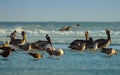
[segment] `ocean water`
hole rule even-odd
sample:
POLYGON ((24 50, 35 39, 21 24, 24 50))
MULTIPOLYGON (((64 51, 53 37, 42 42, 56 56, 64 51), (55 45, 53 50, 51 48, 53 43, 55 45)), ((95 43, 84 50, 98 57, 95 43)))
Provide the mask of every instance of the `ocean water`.
POLYGON ((17 38, 21 38, 21 31, 23 31, 24 30, 27 34, 27 42, 33 42, 39 40, 46 40, 45 37, 46 34, 50 34, 54 48, 62 48, 64 51, 64 55, 60 57, 50 56, 45 52, 43 51, 35 51, 43 54, 43 58, 39 60, 36 61, 36 60, 27 54, 27 52, 25 51, 18 50, 17 53, 14 53, 6 59, 0 56, 0 75, 46 75, 92 75, 119 75, 120 71, 120 52, 119 54, 120 48, 120 39, 119 41, 120 35, 120 22, 0 22, 0 43, 5 42, 11 40, 7 37, 5 37, 15 30, 17 30, 17 38), (105 54, 98 52, 92 52, 87 50, 83 52, 74 51, 68 48, 69 45, 73 40, 78 39, 85 39, 85 38, 84 34, 86 30, 89 30, 90 31, 89 35, 91 38, 92 36, 94 40, 100 38, 106 38, 106 34, 105 31, 106 29, 110 29, 111 33, 112 43, 109 47, 108 45, 109 48, 113 48, 117 50, 118 52, 118 56, 114 55, 110 57, 109 57, 105 54), (60 32, 59 29, 64 26, 72 26, 71 30, 70 31, 60 32), (77 24, 81 24, 80 25, 79 27, 74 26, 77 24))

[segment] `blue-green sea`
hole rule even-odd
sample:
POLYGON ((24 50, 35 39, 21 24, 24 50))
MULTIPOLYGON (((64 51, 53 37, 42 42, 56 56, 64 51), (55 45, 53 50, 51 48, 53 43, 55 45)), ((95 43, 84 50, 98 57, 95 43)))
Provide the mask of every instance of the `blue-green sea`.
POLYGON ((0 75, 119 75, 120 73, 120 22, 0 22, 0 42, 6 42, 10 40, 10 38, 6 37, 8 35, 15 30, 17 31, 17 38, 22 38, 21 35, 21 31, 23 31, 24 30, 27 34, 27 42, 32 43, 30 42, 34 42, 38 40, 46 40, 45 35, 48 34, 51 36, 52 42, 54 47, 57 48, 62 48, 64 52, 63 56, 59 57, 53 56, 49 56, 49 54, 44 51, 33 50, 36 52, 43 54, 43 58, 42 58, 39 60, 34 60, 34 58, 28 55, 27 52, 28 51, 17 50, 17 53, 13 53, 6 59, 4 59, 1 55, 0 58, 0 75), (85 35, 84 34, 86 30, 89 30, 89 37, 93 37, 94 40, 101 38, 103 38, 107 39, 105 30, 107 29, 111 30, 110 31, 112 42, 108 47, 109 48, 113 48, 117 50, 118 52, 118 56, 114 55, 110 57, 109 57, 105 54, 99 52, 94 52, 87 50, 83 51, 85 52, 74 51, 68 47, 71 42, 77 39, 85 39, 85 35), (71 30, 62 32, 58 30, 64 26, 71 26, 71 30), (80 24, 80 26, 76 28, 76 24, 80 24))

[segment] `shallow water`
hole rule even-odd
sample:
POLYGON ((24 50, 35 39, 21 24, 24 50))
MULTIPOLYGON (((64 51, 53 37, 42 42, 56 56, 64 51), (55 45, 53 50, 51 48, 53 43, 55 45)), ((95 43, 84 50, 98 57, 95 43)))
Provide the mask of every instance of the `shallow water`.
MULTIPOLYGON (((86 74, 84 75, 97 75, 95 74, 104 75, 119 75, 120 71, 120 54, 118 53, 118 56, 114 55, 110 57, 109 57, 105 54, 98 52, 94 52, 87 50, 84 52, 74 51, 66 47, 69 45, 53 45, 57 48, 61 47, 64 51, 64 55, 61 57, 49 56, 46 52, 38 51, 36 51, 44 55, 42 59, 38 60, 34 60, 34 58, 28 55, 27 52, 19 50, 17 53, 12 53, 12 55, 6 59, 0 57, 0 75, 8 75, 6 74, 13 75, 27 75, 25 74, 34 75, 40 74, 47 75, 51 74, 55 75, 59 75, 64 74, 64 75, 68 74, 71 75, 75 74, 80 75, 86 74)), ((119 48, 120 46, 120 45, 110 45, 110 47, 119 48)), ((119 53, 119 50, 117 50, 118 51, 119 53)))
POLYGON ((120 30, 119 22, 101 22, 91 22, 68 22, 62 23, 64 22, 40 22, 34 23, 30 22, 24 23, 15 23, 17 22, 9 23, 2 23, 4 22, 0 23, 0 39, 1 43, 4 42, 9 41, 9 38, 5 37, 8 35, 13 31, 16 29, 18 33, 18 34, 17 38, 21 38, 20 32, 23 30, 24 30, 27 32, 27 36, 28 42, 33 42, 39 40, 46 40, 45 37, 45 36, 47 33, 51 35, 52 39, 53 45, 55 48, 62 48, 64 51, 64 55, 61 57, 49 56, 46 52, 42 51, 36 51, 38 52, 42 54, 43 54, 43 58, 39 59, 41 60, 36 60, 32 57, 28 55, 26 51, 22 51, 18 49, 17 53, 14 53, 14 52, 6 59, 0 56, 0 75, 45 75, 99 75, 119 75, 120 73, 120 48, 120 39, 119 41, 120 34, 119 30, 120 30), (112 44, 109 46, 107 47, 111 48, 115 48, 118 52, 118 56, 114 55, 110 57, 109 58, 106 54, 98 52, 94 52, 87 50, 83 52, 75 51, 68 48, 70 42, 71 42, 76 39, 84 39, 84 33, 86 30, 90 30, 91 31, 89 35, 93 37, 95 39, 102 38, 106 38, 105 29, 109 29, 111 30, 112 44), (63 26, 74 25, 78 23, 80 23, 81 27, 79 28, 72 28, 70 31, 66 32, 60 32, 59 29, 60 28, 63 26))

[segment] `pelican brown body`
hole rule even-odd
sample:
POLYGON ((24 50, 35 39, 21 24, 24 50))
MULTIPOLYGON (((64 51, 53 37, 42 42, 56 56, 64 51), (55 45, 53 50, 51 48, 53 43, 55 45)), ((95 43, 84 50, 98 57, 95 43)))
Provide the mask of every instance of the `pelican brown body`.
POLYGON ((102 48, 101 52, 104 53, 105 53, 109 56, 113 56, 111 55, 115 54, 117 55, 117 51, 115 49, 111 48, 102 48))
POLYGON ((20 45, 24 45, 26 42, 26 34, 23 30, 22 33, 21 32, 23 39, 11 39, 10 45, 11 44, 16 46, 20 45))
POLYGON ((31 50, 31 44, 25 44, 27 45, 22 45, 18 46, 19 48, 26 51, 31 50))
POLYGON ((39 40, 31 44, 31 47, 34 49, 44 49, 45 51, 45 48, 49 45, 52 47, 51 39, 49 35, 47 33, 46 36, 47 41, 39 40))
POLYGON ((58 56, 62 56, 64 53, 65 52, 61 49, 56 50, 52 51, 52 55, 58 56))
POLYGON ((89 31, 86 31, 85 34, 85 38, 87 39, 83 40, 78 40, 78 39, 73 41, 72 44, 71 42, 69 48, 81 51, 83 51, 87 48, 90 43, 91 45, 91 38, 89 38, 88 33, 89 35, 89 31))
POLYGON ((17 31, 15 30, 10 34, 11 35, 6 37, 10 37, 11 41, 12 40, 16 39, 16 35, 17 31))
POLYGON ((28 53, 28 54, 37 59, 39 59, 43 57, 43 55, 38 53, 28 53))
POLYGON ((98 43, 98 48, 105 48, 111 43, 110 30, 106 29, 107 39, 102 39, 104 38, 95 40, 96 43, 98 43))
POLYGON ((13 51, 17 52, 16 51, 16 50, 9 47, 3 47, 5 48, 0 48, 1 49, 4 51, 0 53, 1 56, 7 58, 12 52, 13 51))
POLYGON ((0 54, 2 57, 7 58, 11 53, 11 51, 9 50, 5 51, 4 51, 1 53, 0 54))
MULTIPOLYGON (((5 50, 13 50, 13 48, 9 47, 0 47, 0 49, 5 50)), ((15 49, 14 48, 14 50, 15 50, 15 49)))
POLYGON ((58 30, 61 31, 69 31, 71 27, 72 26, 65 26, 60 29, 58 30))
POLYGON ((84 51, 86 48, 86 43, 82 43, 81 45, 70 45, 69 48, 79 51, 84 51))
POLYGON ((93 48, 93 47, 95 43, 92 37, 89 37, 89 40, 86 40, 86 49, 89 49, 93 48))
POLYGON ((47 48, 46 51, 50 56, 53 55, 58 56, 62 56, 64 53, 65 52, 61 49, 56 49, 53 47, 49 47, 51 48, 47 48))
POLYGON ((75 40, 71 43, 69 44, 72 45, 76 45, 84 43, 87 43, 85 42, 89 40, 89 35, 88 37, 89 31, 86 31, 85 33, 85 37, 86 39, 85 40, 81 40, 77 39, 75 40))

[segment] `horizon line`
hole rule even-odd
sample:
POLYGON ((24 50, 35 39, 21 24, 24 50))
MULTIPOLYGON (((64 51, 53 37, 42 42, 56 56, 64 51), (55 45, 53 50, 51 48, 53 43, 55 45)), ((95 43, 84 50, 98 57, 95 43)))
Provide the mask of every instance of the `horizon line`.
POLYGON ((1 22, 120 22, 120 21, 0 21, 1 22))

